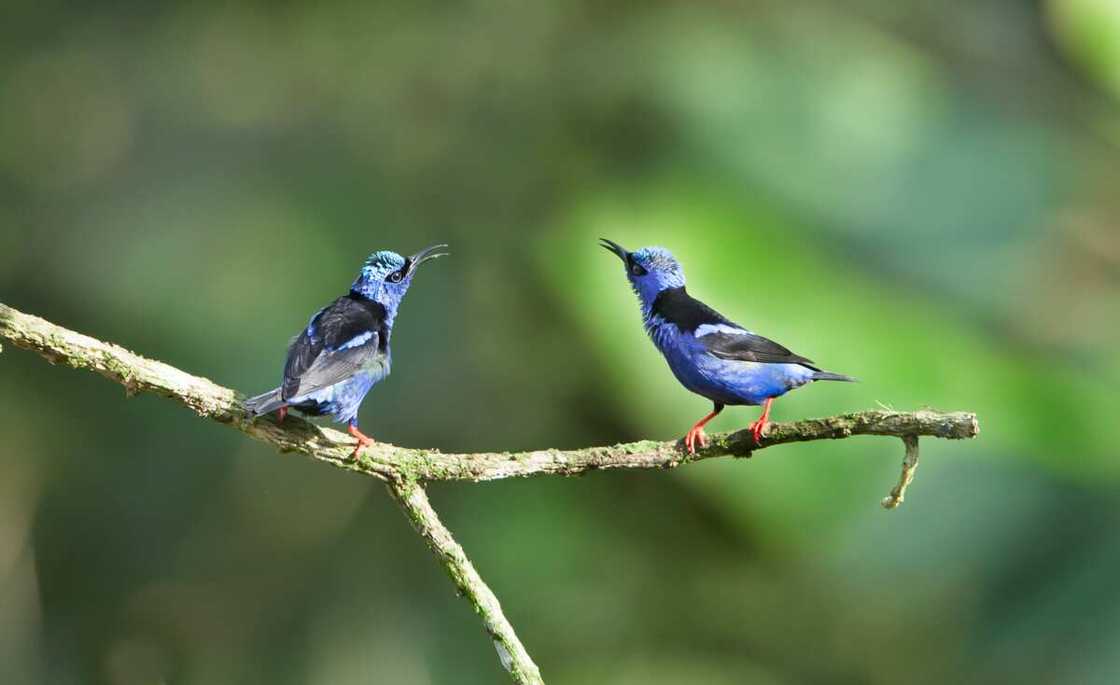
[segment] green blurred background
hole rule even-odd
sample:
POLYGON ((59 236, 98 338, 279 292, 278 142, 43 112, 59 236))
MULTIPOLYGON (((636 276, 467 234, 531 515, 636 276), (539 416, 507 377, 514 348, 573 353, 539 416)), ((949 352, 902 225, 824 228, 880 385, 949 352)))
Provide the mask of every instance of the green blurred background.
MULTIPOLYGON (((1120 468, 1117 387, 1120 376, 1120 4, 1114 0, 655 2, 488 2, 82 3, 6 0, 0 28, 0 301, 251 393, 275 385, 287 340, 317 307, 344 292, 367 252, 450 242, 454 255, 422 269, 397 321, 394 375, 365 401, 362 426, 382 441, 460 451, 578 446, 681 435, 709 405, 679 388, 646 338, 619 264, 595 239, 670 246, 686 265, 692 292, 741 322, 863 383, 814 385, 776 403, 777 421, 881 406, 978 411, 984 432, 975 442, 926 441, 918 480, 900 511, 880 510, 902 455, 898 440, 867 438, 775 448, 749 462, 713 461, 669 472, 431 487, 435 504, 499 596, 549 683, 1114 683, 1120 680, 1120 468)), ((505 681, 491 643, 380 485, 270 450, 153 396, 126 400, 120 387, 5 346, 0 368, 0 682, 117 685, 260 683, 473 684, 505 681)), ((744 428, 757 411, 731 409, 713 427, 744 428)))

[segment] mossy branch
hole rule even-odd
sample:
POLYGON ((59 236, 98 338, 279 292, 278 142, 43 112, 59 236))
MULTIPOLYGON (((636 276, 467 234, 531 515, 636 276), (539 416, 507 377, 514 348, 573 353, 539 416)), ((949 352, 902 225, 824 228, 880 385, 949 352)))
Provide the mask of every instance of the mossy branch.
POLYGON ((421 484, 431 481, 480 481, 540 475, 576 475, 599 469, 667 469, 698 460, 727 456, 747 457, 758 450, 783 443, 873 435, 899 437, 907 446, 901 479, 882 504, 889 509, 901 503, 918 464, 918 436, 957 439, 975 438, 979 429, 975 414, 964 412, 946 413, 931 411, 903 412, 875 410, 787 423, 773 423, 757 445, 748 430, 714 436, 708 446, 689 456, 679 442, 648 441, 571 450, 548 449, 516 453, 450 454, 428 449, 410 449, 379 442, 362 450, 357 460, 351 458, 353 440, 344 433, 291 416, 280 425, 271 418, 252 419, 245 411, 239 393, 161 362, 147 359, 116 345, 91 338, 0 304, 0 337, 19 347, 34 351, 52 363, 93 371, 124 386, 127 394, 152 393, 178 401, 201 416, 231 426, 284 452, 297 452, 347 470, 360 472, 382 480, 483 620, 504 664, 517 683, 541 683, 539 672, 501 611, 500 605, 430 505, 421 484))
POLYGON ((442 523, 431 505, 424 488, 414 481, 399 481, 389 485, 390 492, 401 506, 416 530, 443 564, 457 589, 473 606, 491 637, 501 663, 517 683, 544 685, 540 672, 504 615, 498 600, 483 580, 451 533, 442 523))

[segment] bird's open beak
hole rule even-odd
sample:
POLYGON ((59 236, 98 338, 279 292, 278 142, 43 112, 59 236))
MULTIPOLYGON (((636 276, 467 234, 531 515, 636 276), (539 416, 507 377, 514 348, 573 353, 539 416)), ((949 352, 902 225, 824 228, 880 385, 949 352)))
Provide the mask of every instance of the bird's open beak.
POLYGON ((428 247, 413 255, 409 259, 410 266, 409 271, 413 271, 423 262, 445 256, 449 256, 450 253, 442 252, 437 252, 449 246, 445 244, 439 244, 428 247))
POLYGON ((615 254, 625 263, 629 264, 629 252, 620 245, 610 240, 604 238, 600 238, 600 246, 615 254))

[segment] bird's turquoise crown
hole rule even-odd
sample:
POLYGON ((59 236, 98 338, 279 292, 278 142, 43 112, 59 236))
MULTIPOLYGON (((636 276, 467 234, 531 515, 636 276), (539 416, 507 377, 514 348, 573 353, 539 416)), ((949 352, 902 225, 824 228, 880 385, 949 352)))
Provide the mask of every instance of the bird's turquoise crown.
POLYGON ((356 279, 351 287, 351 291, 370 299, 381 300, 380 292, 383 284, 390 275, 402 270, 407 265, 407 260, 397 253, 390 251, 378 251, 370 255, 365 261, 356 279))
POLYGON ((681 265, 668 249, 658 246, 642 247, 632 253, 635 260, 647 269, 657 271, 681 271, 681 265))
POLYGON ((364 269, 386 273, 399 269, 406 264, 405 258, 395 252, 383 250, 371 254, 364 262, 364 269))

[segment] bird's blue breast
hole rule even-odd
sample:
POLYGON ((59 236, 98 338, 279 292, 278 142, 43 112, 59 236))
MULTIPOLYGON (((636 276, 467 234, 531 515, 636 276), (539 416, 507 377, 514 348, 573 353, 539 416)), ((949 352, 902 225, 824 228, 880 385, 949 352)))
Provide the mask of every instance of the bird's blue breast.
POLYGON ((686 388, 715 402, 727 405, 758 405, 770 398, 777 397, 810 381, 813 371, 799 364, 765 363, 722 359, 711 354, 692 332, 681 331, 677 326, 652 315, 647 321, 646 328, 655 344, 662 353, 675 376, 686 388))

